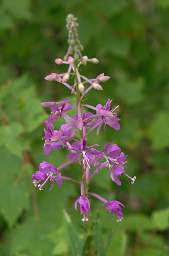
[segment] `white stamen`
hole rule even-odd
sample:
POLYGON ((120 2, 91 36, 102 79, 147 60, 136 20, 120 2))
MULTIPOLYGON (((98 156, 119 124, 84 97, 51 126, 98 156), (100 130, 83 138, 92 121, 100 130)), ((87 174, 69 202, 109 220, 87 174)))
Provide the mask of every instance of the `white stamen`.
POLYGON ((37 186, 39 190, 43 190, 43 187, 47 182, 53 174, 54 173, 47 173, 47 177, 45 181, 41 184, 37 184, 39 185, 37 186))
POLYGON ((43 190, 42 186, 40 185, 42 184, 38 184, 37 186, 39 190, 43 190))
POLYGON ((82 222, 88 222, 88 217, 84 215, 82 219, 82 222))
POLYGON ((134 183, 136 180, 136 176, 132 177, 131 177, 127 174, 124 175, 131 180, 131 184, 135 184, 134 183))
POLYGON ((117 218, 117 222, 120 222, 124 219, 122 218, 118 219, 117 218))
POLYGON ((34 179, 33 184, 36 188, 38 186, 38 182, 35 180, 34 179))

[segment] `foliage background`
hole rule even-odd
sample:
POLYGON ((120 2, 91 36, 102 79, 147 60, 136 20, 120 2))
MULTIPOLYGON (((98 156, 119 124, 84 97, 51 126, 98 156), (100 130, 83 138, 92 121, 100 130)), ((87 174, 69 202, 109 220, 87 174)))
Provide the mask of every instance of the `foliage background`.
MULTIPOLYGON (((169 156, 169 48, 169 0, 106 0, 102 1, 94 0, 61 0, 0 0, 0 7, 0 167, 0 256, 89 255, 107 256, 111 255, 154 256, 169 256, 169 156), (127 172, 131 175, 137 175, 137 181, 133 186, 124 178, 122 187, 118 188, 110 181, 106 173, 98 176, 92 185, 94 191, 99 192, 109 198, 119 198, 125 205, 125 220, 121 223, 117 223, 114 217, 103 210, 101 205, 93 201, 91 220, 87 226, 82 225, 79 214, 73 208, 73 203, 79 192, 75 186, 67 183, 61 188, 55 187, 52 192, 46 191, 35 191, 31 183, 31 173, 35 171, 40 161, 47 158, 43 157, 42 146, 43 121, 47 117, 40 105, 41 101, 66 97, 67 91, 59 85, 45 82, 42 78, 51 71, 56 71, 56 67, 53 61, 58 56, 63 56, 67 46, 66 40, 65 17, 70 11, 79 17, 80 29, 80 38, 85 47, 84 55, 95 56, 102 61, 99 65, 87 67, 86 72, 91 77, 102 72, 112 76, 111 80, 104 85, 104 92, 92 92, 87 101, 95 104, 100 101, 104 103, 107 97, 112 98, 115 105, 119 103, 122 128, 118 133, 108 129, 98 137, 91 136, 90 141, 99 143, 112 141, 120 144, 128 156, 127 172)), ((64 159, 64 154, 56 152, 47 159, 57 165, 64 159)), ((78 177, 79 170, 74 166, 64 172, 70 172, 73 177, 78 177)))

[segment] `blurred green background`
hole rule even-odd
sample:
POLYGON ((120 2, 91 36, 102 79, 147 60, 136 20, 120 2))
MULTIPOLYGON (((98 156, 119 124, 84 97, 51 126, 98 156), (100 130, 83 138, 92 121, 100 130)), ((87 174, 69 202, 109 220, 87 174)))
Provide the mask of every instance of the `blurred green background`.
MULTIPOLYGON (((169 110, 169 0, 103 0, 66 0, 0 0, 0 7, 0 182, 0 256, 37 256, 68 255, 79 256, 84 255, 97 256, 169 256, 169 250, 169 110), (59 84, 45 82, 43 78, 47 73, 58 71, 53 59, 64 56, 67 46, 67 36, 65 26, 66 15, 71 12, 78 16, 80 25, 79 32, 81 41, 85 47, 84 54, 93 57, 97 57, 101 62, 97 65, 89 65, 83 70, 90 78, 98 74, 104 72, 113 78, 104 84, 104 92, 93 91, 88 97, 88 102, 93 104, 104 103, 107 97, 112 98, 115 105, 120 104, 121 130, 117 133, 108 128, 97 137, 92 135, 89 139, 90 143, 103 143, 112 142, 119 143, 128 157, 127 171, 130 176, 137 175, 136 183, 132 186, 127 179, 123 177, 123 185, 118 187, 110 181, 109 175, 105 172, 98 175, 92 184, 92 190, 110 199, 117 198, 125 204, 125 217, 122 223, 117 223, 114 217, 103 209, 102 205, 92 200, 92 211, 89 223, 85 227, 81 222, 81 215, 73 209, 73 202, 79 194, 79 189, 68 183, 59 188, 55 185, 54 190, 36 191, 31 183, 31 173, 37 169, 39 162, 45 159, 59 165, 64 159, 64 152, 55 152, 48 157, 43 157, 43 121, 48 117, 40 105, 40 101, 55 100, 68 96, 67 91, 59 84)), ((78 177, 80 170, 74 165, 63 172, 74 177, 78 177)))

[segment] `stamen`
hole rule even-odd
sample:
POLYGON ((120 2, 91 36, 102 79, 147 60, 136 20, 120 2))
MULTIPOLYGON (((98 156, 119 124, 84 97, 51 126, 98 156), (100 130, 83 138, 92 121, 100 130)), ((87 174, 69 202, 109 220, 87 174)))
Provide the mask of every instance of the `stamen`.
POLYGON ((43 190, 43 188, 44 186, 53 174, 54 173, 50 173, 46 179, 42 184, 38 184, 38 186, 37 186, 39 190, 43 190))
POLYGON ((122 218, 118 219, 117 218, 117 222, 120 222, 124 219, 122 218))
POLYGON ((83 216, 82 220, 83 224, 84 222, 88 222, 88 217, 84 215, 83 216))
POLYGON ((42 184, 38 184, 37 186, 39 190, 43 190, 42 186, 40 185, 42 184))
POLYGON ((136 180, 136 176, 131 177, 127 174, 125 172, 125 176, 131 180, 131 184, 135 184, 134 183, 136 180))
POLYGON ((35 180, 32 182, 35 187, 39 186, 38 185, 38 182, 35 180))
POLYGON ((113 112, 119 108, 119 105, 118 105, 113 109, 110 111, 113 112))

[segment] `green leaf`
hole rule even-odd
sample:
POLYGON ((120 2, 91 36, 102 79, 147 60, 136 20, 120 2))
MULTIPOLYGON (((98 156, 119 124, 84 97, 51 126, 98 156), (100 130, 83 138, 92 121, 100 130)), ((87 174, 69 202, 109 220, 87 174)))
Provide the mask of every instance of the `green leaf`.
POLYGON ((24 222, 16 227, 11 233, 9 237, 10 241, 11 255, 17 256, 19 254, 26 253, 31 256, 54 255, 58 255, 58 253, 67 251, 67 235, 67 231, 65 221, 63 217, 63 210, 66 206, 67 201, 71 196, 74 188, 71 184, 67 183, 59 187, 55 185, 52 191, 47 190, 45 191, 39 191, 36 193, 34 193, 33 202, 33 208, 30 208, 28 212, 27 217, 24 222))
POLYGON ((61 255, 68 253, 68 236, 65 223, 63 221, 62 224, 59 228, 54 231, 50 233, 49 238, 56 244, 53 249, 53 255, 59 255, 63 254, 61 255), (57 238, 57 243, 55 243, 56 241, 57 238))
POLYGON ((120 232, 116 231, 118 232, 112 232, 112 237, 110 241, 109 240, 109 245, 106 251, 106 256, 112 255, 112 251, 114 255, 123 256, 127 255, 126 254, 127 237, 124 231, 118 231, 120 232))
POLYGON ((47 117, 46 113, 44 111, 36 94, 35 87, 32 83, 28 78, 27 76, 24 76, 20 78, 9 83, 8 86, 4 85, 1 88, 0 92, 0 96, 3 100, 4 98, 3 105, 4 110, 5 108, 4 114, 7 115, 8 119, 13 120, 11 121, 16 121, 16 120, 21 123, 24 129, 24 133, 29 133, 33 131, 39 126, 40 126, 47 117), (7 100, 12 97, 12 101, 7 100))
POLYGON ((2 2, 4 9, 5 9, 11 14, 18 18, 23 18, 27 19, 31 17, 30 6, 31 3, 30 0, 13 0, 15 1, 7 0, 2 0, 2 2))
POLYGON ((123 221, 122 224, 122 228, 126 230, 133 231, 150 230, 154 230, 155 228, 154 222, 150 218, 145 216, 145 215, 141 214, 137 214, 133 215, 135 214, 127 216, 126 216, 123 221))
POLYGON ((151 140, 154 148, 157 149, 162 149, 168 146, 169 146, 169 129, 167 129, 167 128, 169 124, 169 113, 167 112, 159 112, 156 116, 154 120, 152 122, 150 128, 148 132, 149 137, 151 140))
POLYGON ((116 93, 117 95, 121 100, 123 102, 130 106, 140 103, 144 98, 144 92, 143 94, 144 84, 144 80, 142 77, 138 77, 137 79, 132 80, 128 79, 126 75, 123 73, 118 73, 117 78, 117 82, 116 93))
POLYGON ((102 13, 103 13, 107 16, 115 15, 121 12, 127 5, 126 1, 124 0, 119 0, 118 2, 114 0, 107 0, 103 1, 91 0, 91 7, 102 13))
POLYGON ((0 145, 4 145, 10 152, 20 157, 22 156, 22 152, 24 148, 23 143, 21 139, 22 138, 18 136, 23 132, 23 127, 18 123, 13 123, 10 125, 0 127, 0 137, 2 138, 0 142, 0 145))
POLYGON ((104 55, 108 53, 110 53, 118 56, 119 57, 124 57, 128 54, 129 48, 129 42, 127 38, 122 36, 113 35, 113 31, 112 31, 108 29, 105 32, 106 28, 107 27, 103 28, 104 33, 104 37, 103 34, 103 32, 98 34, 97 40, 100 48, 100 53, 102 53, 104 55))
POLYGON ((164 8, 168 8, 169 6, 169 0, 155 0, 155 4, 160 7, 164 8))
POLYGON ((0 10, 0 27, 1 31, 3 29, 8 29, 13 27, 13 23, 11 18, 7 12, 6 14, 6 12, 2 7, 0 10))
POLYGON ((157 211, 154 212, 152 217, 155 224, 157 228, 157 229, 161 230, 165 230, 165 229, 169 228, 169 208, 166 209, 157 211))
POLYGON ((9 151, 5 150, 5 148, 1 147, 0 150, 0 159, 2 170, 0 182, 0 211, 10 226, 11 226, 17 221, 18 217, 20 217, 24 209, 27 209, 29 205, 30 185, 27 181, 28 181, 26 177, 22 175, 22 172, 24 172, 24 170, 21 166, 21 160, 15 156, 10 153, 9 151))
POLYGON ((141 244, 137 244, 137 246, 134 255, 141 256, 145 255, 160 256, 167 256, 169 252, 169 248, 166 246, 165 241, 161 235, 145 232, 141 232, 139 235, 139 243, 141 244))

